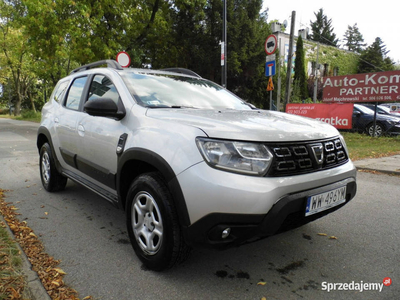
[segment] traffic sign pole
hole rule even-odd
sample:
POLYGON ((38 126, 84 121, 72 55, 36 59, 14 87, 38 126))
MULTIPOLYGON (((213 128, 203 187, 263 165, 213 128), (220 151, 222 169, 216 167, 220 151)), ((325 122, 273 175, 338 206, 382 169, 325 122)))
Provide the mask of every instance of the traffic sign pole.
POLYGON ((267 91, 270 91, 270 109, 271 111, 273 107, 272 92, 274 88, 272 80, 272 76, 275 75, 276 71, 275 55, 274 52, 276 51, 277 47, 277 40, 276 36, 272 34, 268 36, 265 42, 264 48, 267 55, 266 60, 265 70, 265 74, 268 78, 269 75, 269 80, 267 88, 267 91))
MULTIPOLYGON (((272 93, 272 89, 270 92, 270 110, 273 110, 273 106, 272 93)), ((271 77, 270 77, 271 79, 273 78, 271 77)))

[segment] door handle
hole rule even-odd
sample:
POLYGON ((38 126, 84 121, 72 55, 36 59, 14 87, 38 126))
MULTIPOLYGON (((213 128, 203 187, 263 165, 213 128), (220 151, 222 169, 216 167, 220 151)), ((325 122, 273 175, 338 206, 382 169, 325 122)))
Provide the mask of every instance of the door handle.
POLYGON ((83 126, 84 125, 79 124, 78 129, 78 133, 82 138, 85 134, 85 130, 83 126))

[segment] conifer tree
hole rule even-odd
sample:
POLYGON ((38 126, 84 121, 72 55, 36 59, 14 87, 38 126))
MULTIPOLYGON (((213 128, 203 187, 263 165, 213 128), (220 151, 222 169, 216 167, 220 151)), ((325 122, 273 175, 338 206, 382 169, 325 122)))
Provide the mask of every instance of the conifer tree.
POLYGON ((343 45, 350 51, 361 53, 363 49, 366 45, 366 43, 364 43, 364 39, 362 34, 360 33, 356 23, 355 22, 354 26, 348 26, 348 28, 345 33, 344 38, 344 40, 347 42, 343 45))
POLYGON ((311 32, 310 39, 316 42, 318 42, 332 46, 337 46, 338 40, 333 32, 332 23, 332 19, 328 19, 326 15, 324 13, 322 8, 316 13, 314 13, 315 17, 316 17, 316 21, 310 23, 311 28, 311 32))
POLYGON ((386 50, 386 47, 381 39, 382 38, 377 37, 373 43, 369 46, 367 48, 360 56, 360 62, 358 68, 358 73, 366 73, 384 71, 394 70, 394 62, 387 55, 389 51, 386 50))
POLYGON ((296 55, 294 69, 295 74, 294 75, 294 86, 298 87, 299 89, 299 95, 301 98, 301 100, 306 100, 309 96, 308 94, 307 81, 305 69, 305 57, 303 45, 303 41, 301 36, 299 36, 297 40, 296 47, 296 55))

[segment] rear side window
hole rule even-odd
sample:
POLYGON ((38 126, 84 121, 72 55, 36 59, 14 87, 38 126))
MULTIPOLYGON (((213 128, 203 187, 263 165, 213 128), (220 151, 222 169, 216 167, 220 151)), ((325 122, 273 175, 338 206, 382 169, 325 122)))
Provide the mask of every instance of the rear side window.
POLYGON ((90 101, 99 98, 110 98, 117 104, 118 104, 119 96, 118 92, 115 86, 109 78, 103 75, 96 75, 92 81, 89 93, 88 101, 90 101))
POLYGON ((58 84, 54 90, 53 95, 52 93, 52 98, 59 103, 61 103, 63 98, 69 82, 68 81, 64 81, 59 83, 58 84))
POLYGON ((82 94, 85 84, 87 80, 87 77, 81 77, 75 79, 70 88, 68 94, 65 104, 65 107, 70 108, 68 109, 78 110, 82 94))

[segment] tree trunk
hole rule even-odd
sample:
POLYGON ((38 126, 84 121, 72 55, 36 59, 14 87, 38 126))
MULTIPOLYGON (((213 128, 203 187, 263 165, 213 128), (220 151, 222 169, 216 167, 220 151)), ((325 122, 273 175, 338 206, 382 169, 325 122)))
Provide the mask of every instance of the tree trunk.
POLYGON ((35 106, 33 98, 30 92, 28 92, 28 96, 32 107, 32 109, 35 113, 37 112, 35 106))
POLYGON ((20 97, 17 97, 17 100, 15 104, 14 112, 14 116, 19 116, 21 112, 21 101, 20 97))

